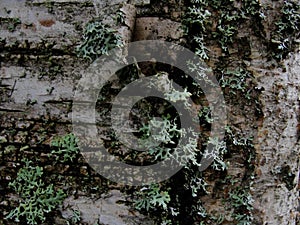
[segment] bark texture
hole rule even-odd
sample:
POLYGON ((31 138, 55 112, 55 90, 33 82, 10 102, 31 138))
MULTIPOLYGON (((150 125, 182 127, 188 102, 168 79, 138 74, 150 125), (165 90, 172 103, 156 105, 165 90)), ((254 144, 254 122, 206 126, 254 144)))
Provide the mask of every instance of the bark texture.
MULTIPOLYGON (((92 177, 90 182, 94 184, 104 183, 103 178, 92 172, 82 160, 76 168, 77 173, 71 171, 72 165, 63 165, 54 168, 48 160, 49 144, 55 135, 60 135, 71 131, 71 113, 73 97, 77 82, 90 63, 76 56, 75 49, 82 41, 82 36, 85 25, 96 17, 101 18, 102 22, 115 28, 125 41, 160 39, 182 44, 186 42, 181 25, 181 18, 185 11, 184 2, 172 0, 166 1, 130 0, 95 1, 83 0, 1 0, 0 5, 0 27, 1 31, 0 44, 0 168, 0 223, 11 223, 2 219, 13 206, 14 197, 7 185, 15 177, 21 161, 24 156, 31 158, 38 156, 42 165, 70 179, 83 196, 76 200, 69 197, 65 203, 64 208, 79 205, 90 213, 94 208, 88 209, 84 206, 91 204, 90 195, 86 196, 77 181, 88 174, 92 177), (125 13, 125 23, 117 25, 114 18, 119 8, 125 13)), ((299 48, 294 52, 290 53, 280 66, 275 60, 270 60, 268 45, 276 18, 280 13, 280 3, 266 0, 260 2, 265 8, 266 20, 262 23, 261 32, 265 33, 264 38, 256 35, 246 26, 238 31, 237 40, 229 50, 231 56, 225 57, 220 47, 213 41, 206 43, 210 52, 209 66, 216 68, 222 57, 233 67, 242 63, 253 74, 258 104, 247 105, 246 100, 238 96, 234 99, 227 98, 229 112, 228 119, 239 131, 241 135, 254 137, 255 162, 254 179, 251 188, 251 193, 254 199, 254 224, 273 225, 296 225, 299 190, 297 185, 299 177, 300 135, 300 57, 299 48), (247 54, 247 59, 242 58, 247 54)), ((111 196, 100 195, 101 199, 96 202, 106 208, 101 211, 103 223, 111 225, 130 224, 155 224, 153 220, 129 209, 122 202, 128 200, 119 192, 120 186, 106 185, 105 189, 110 189, 111 196), (109 209, 112 205, 119 209, 113 215, 109 209)), ((227 213, 233 211, 225 209, 219 196, 224 196, 223 190, 217 189, 218 183, 211 179, 209 183, 212 193, 201 198, 207 211, 213 213, 217 211, 227 213)), ((227 175, 241 179, 240 184, 247 175, 247 169, 240 162, 244 160, 241 153, 233 153, 227 160, 230 164, 227 175)), ((97 220, 97 213, 83 215, 89 225, 97 220)), ((65 220, 58 216, 54 224, 65 224, 65 220)), ((226 216, 224 224, 232 224, 231 218, 226 216)), ((68 212, 63 210, 62 214, 66 216, 68 212)))

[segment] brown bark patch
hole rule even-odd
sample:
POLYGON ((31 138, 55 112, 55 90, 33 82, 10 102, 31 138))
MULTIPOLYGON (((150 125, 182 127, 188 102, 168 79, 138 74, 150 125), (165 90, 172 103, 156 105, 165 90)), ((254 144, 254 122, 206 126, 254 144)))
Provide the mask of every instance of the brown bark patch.
POLYGON ((42 26, 49 27, 51 27, 54 23, 55 25, 55 21, 51 19, 43 19, 45 20, 40 20, 39 22, 42 26))

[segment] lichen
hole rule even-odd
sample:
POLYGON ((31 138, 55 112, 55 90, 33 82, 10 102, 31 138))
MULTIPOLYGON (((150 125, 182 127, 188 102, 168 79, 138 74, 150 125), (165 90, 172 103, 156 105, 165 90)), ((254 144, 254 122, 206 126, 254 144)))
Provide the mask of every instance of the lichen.
POLYGON ((107 55, 109 51, 116 47, 122 47, 123 43, 120 35, 117 34, 116 30, 115 30, 99 21, 92 21, 87 24, 83 37, 83 43, 78 46, 77 49, 78 56, 81 57, 86 58, 92 61, 96 59, 98 57, 102 55, 107 55))
POLYGON ((281 9, 281 17, 276 23, 275 21, 276 26, 276 30, 272 34, 271 44, 272 50, 272 55, 275 59, 280 60, 284 59, 288 54, 294 50, 296 46, 299 46, 299 40, 297 43, 297 38, 299 38, 300 32, 300 4, 291 0, 285 0, 281 9))

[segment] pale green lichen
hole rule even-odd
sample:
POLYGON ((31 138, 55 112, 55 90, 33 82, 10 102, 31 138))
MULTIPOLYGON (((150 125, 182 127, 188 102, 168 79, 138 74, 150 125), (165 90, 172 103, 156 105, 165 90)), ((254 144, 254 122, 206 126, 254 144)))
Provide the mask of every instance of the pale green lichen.
POLYGON ((77 52, 80 57, 86 58, 92 61, 94 60, 102 55, 106 55, 110 52, 109 51, 117 47, 122 47, 123 45, 122 39, 120 35, 116 33, 118 32, 117 31, 99 21, 94 21, 87 24, 83 37, 83 43, 77 47, 77 52))
POLYGON ((17 222, 26 220, 26 223, 32 225, 36 224, 40 224, 40 222, 44 222, 46 218, 46 214, 57 208, 57 205, 61 204, 66 197, 62 190, 55 190, 53 184, 48 185, 44 183, 42 179, 43 173, 43 168, 38 166, 33 166, 31 161, 25 160, 24 163, 25 163, 24 167, 20 169, 15 180, 9 183, 9 187, 10 187, 18 194, 20 198, 19 205, 9 213, 6 217, 6 219, 13 219, 17 222))

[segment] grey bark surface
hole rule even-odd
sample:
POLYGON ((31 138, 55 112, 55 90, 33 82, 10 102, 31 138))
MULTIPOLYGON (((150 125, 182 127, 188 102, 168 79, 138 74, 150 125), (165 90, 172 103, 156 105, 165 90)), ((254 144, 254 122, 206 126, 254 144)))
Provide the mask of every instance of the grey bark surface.
MULTIPOLYGON (((23 146, 37 147, 42 144, 47 146, 53 135, 66 133, 71 130, 71 113, 72 101, 77 83, 88 64, 74 54, 75 47, 80 44, 82 36, 82 29, 87 22, 98 16, 102 16, 104 23, 114 24, 113 17, 122 0, 106 1, 72 0, 36 0, 32 1, 2 0, 0 4, 1 33, 0 44, 0 99, 0 155, 2 159, 0 169, 1 180, 5 183, 9 182, 23 153, 16 150, 23 146), (3 20, 19 18, 21 23, 12 28, 3 20), (51 128, 45 121, 55 123, 51 128), (13 145, 17 148, 7 148, 13 145)), ((253 72, 257 83, 257 87, 262 90, 259 99, 262 103, 263 121, 257 121, 258 127, 255 137, 255 148, 257 156, 256 175, 251 191, 254 198, 254 214, 257 224, 272 225, 295 225, 299 196, 298 188, 300 147, 299 142, 300 94, 300 56, 299 52, 292 53, 284 62, 286 69, 274 68, 268 60, 265 51, 257 37, 250 36, 251 52, 251 60, 248 64, 248 70, 253 72)), ((183 42, 179 19, 183 9, 163 9, 167 15, 167 19, 153 16, 147 7, 150 1, 144 0, 135 0, 123 5, 123 9, 126 13, 125 25, 115 27, 126 42, 134 40, 155 39, 171 40, 176 43, 183 42), (141 17, 144 12, 147 17, 141 17)), ((93 224, 98 214, 100 214, 104 224, 114 225, 133 224, 155 224, 152 220, 136 212, 134 217, 128 207, 123 204, 115 203, 119 200, 124 200, 124 196, 118 191, 112 188, 110 197, 103 197, 98 200, 93 200, 83 197, 76 199, 69 197, 63 204, 79 208, 87 214, 83 217, 88 224, 93 224), (95 210, 101 204, 102 211, 95 210)), ((262 1, 264 5, 274 6, 265 24, 266 34, 273 21, 272 12, 277 10, 271 1, 262 1)), ((206 201, 205 206, 210 212, 217 208, 223 209, 221 205, 209 197, 206 201)), ((229 173, 234 175, 242 173, 243 169, 233 161, 229 173)), ((0 207, 6 207, 8 196, 4 196, 0 203, 0 207)), ((212 48, 213 54, 219 55, 219 48, 212 48)), ((68 216, 68 212, 63 210, 63 215, 68 216)), ((243 118, 236 116, 236 122, 243 118)), ((38 154, 45 154, 42 148, 38 154)), ((252 129, 247 133, 255 134, 252 129)), ((0 190, 4 187, 0 183, 0 190)), ((248 31, 240 31, 241 34, 248 31)))

